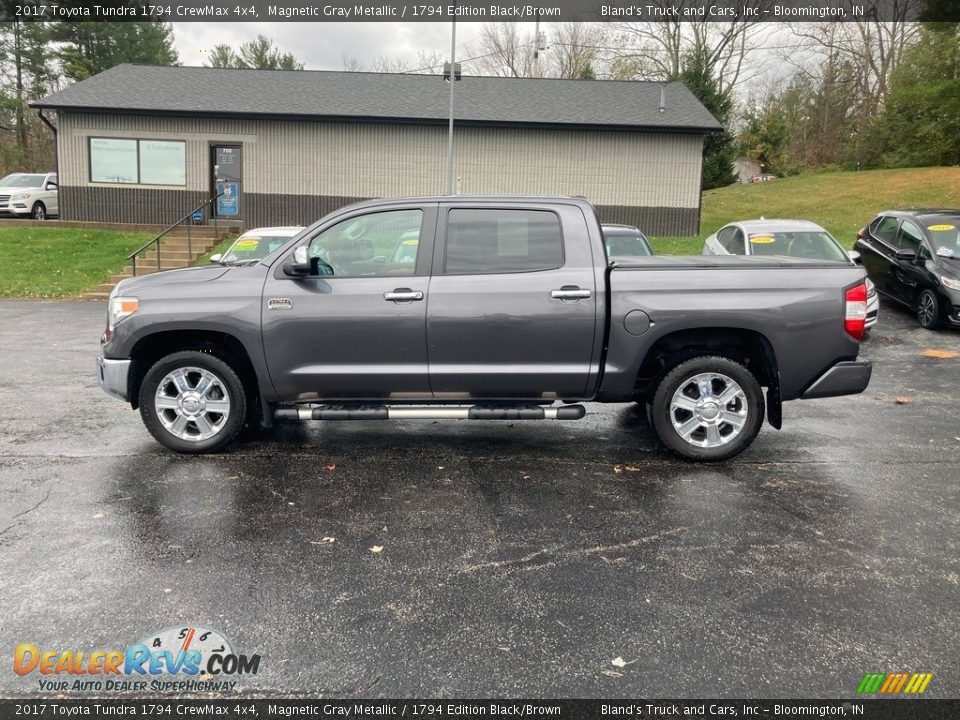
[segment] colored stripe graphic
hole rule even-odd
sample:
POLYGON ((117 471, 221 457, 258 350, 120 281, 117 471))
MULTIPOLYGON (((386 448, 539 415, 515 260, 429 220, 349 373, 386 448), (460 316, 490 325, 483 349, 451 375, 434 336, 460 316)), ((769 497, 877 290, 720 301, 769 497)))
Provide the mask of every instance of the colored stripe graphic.
POLYGON ((903 673, 866 673, 857 688, 857 694, 922 694, 932 679, 932 673, 903 673))

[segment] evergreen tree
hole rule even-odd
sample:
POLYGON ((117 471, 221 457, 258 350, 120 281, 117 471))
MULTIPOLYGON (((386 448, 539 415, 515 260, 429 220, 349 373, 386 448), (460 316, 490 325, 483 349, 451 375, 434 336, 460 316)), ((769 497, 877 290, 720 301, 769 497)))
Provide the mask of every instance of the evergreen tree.
POLYGON ((177 65, 179 59, 173 44, 173 33, 171 24, 158 22, 53 22, 52 39, 59 44, 55 53, 62 64, 64 76, 72 80, 81 81, 121 63, 132 63, 158 65, 177 65))
POLYGON ((268 38, 259 34, 256 38, 241 45, 237 54, 230 46, 222 45, 215 46, 209 58, 209 66, 221 68, 245 68, 279 70, 304 70, 304 65, 296 59, 292 53, 284 53, 273 46, 273 42, 268 38))
MULTIPOLYGON (((732 118, 733 102, 729 91, 722 91, 717 80, 713 76, 704 51, 695 51, 685 57, 677 79, 686 86, 725 128, 732 118)), ((735 182, 732 167, 734 156, 733 138, 727 130, 709 135, 704 140, 702 185, 704 190, 729 185, 735 182)))

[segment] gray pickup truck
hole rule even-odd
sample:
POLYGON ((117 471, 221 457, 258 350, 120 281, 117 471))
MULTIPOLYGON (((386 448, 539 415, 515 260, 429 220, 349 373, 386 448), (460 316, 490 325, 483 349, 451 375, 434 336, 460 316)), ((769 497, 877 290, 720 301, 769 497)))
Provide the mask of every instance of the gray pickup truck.
POLYGON ((777 257, 608 257, 595 210, 585 199, 505 196, 443 196, 366 202, 337 210, 260 259, 231 266, 218 264, 163 272, 122 281, 111 296, 97 375, 104 390, 138 407, 148 431, 167 448, 188 453, 218 451, 234 441, 244 427, 279 420, 463 419, 480 420, 577 420, 586 413, 581 401, 646 404, 653 428, 667 448, 690 460, 720 460, 736 455, 752 442, 766 418, 779 429, 782 401, 861 393, 870 381, 871 363, 857 360, 866 312, 864 270, 851 264, 777 257))

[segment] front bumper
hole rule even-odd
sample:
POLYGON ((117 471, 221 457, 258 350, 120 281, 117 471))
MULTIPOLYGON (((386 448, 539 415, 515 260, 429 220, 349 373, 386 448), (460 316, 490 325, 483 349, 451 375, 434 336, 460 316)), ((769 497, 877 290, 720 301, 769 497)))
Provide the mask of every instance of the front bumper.
POLYGON ((868 361, 844 361, 836 364, 824 373, 801 395, 801 399, 812 399, 848 395, 862 393, 866 388, 872 375, 872 363, 868 361))
POLYGON ((99 356, 97 360, 97 374, 99 383, 102 389, 107 393, 126 401, 128 400, 128 377, 131 364, 131 360, 117 360, 109 359, 99 356))

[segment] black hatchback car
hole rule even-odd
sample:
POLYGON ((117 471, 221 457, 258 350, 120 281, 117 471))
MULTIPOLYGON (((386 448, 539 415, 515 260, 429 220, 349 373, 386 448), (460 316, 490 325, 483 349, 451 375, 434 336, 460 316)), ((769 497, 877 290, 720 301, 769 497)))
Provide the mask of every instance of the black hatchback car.
POLYGON ((912 309, 923 327, 933 329, 946 324, 960 327, 960 209, 910 209, 883 211, 859 232, 855 247, 860 253, 862 262, 880 294, 912 309))

